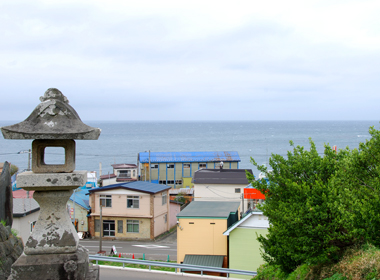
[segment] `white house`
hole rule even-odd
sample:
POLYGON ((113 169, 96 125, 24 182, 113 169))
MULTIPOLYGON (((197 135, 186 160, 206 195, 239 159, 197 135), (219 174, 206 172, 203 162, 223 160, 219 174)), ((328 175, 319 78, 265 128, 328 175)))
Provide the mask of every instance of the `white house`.
POLYGON ((17 236, 21 238, 25 245, 28 238, 31 233, 36 222, 38 218, 40 210, 40 207, 36 200, 32 199, 32 192, 27 192, 23 190, 13 191, 13 223, 12 227, 17 231, 17 236))
POLYGON ((111 185, 124 182, 131 182, 136 181, 138 180, 137 165, 133 164, 115 164, 111 165, 113 168, 113 173, 111 174, 104 175, 100 176, 101 184, 103 186, 111 185))
POLYGON ((244 188, 248 186, 249 183, 246 177, 246 170, 252 174, 252 169, 200 169, 195 172, 192 181, 194 185, 194 201, 240 201, 240 208, 243 213, 248 209, 248 204, 246 200, 244 200, 244 188))

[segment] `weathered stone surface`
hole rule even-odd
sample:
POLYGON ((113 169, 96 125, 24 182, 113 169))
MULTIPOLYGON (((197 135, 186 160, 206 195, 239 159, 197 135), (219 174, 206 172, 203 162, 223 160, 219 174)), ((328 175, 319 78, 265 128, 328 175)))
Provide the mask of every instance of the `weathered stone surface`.
POLYGON ((71 190, 66 190, 62 191, 38 191, 34 192, 33 197, 40 205, 40 214, 34 228, 25 245, 24 252, 27 255, 53 254, 66 253, 74 253, 78 247, 79 238, 75 229, 66 211, 66 204, 73 191, 71 190))
POLYGON ((77 279, 75 280, 87 279, 89 268, 88 250, 81 246, 79 246, 77 252, 70 254, 60 254, 38 255, 29 256, 24 254, 13 264, 11 274, 9 280, 37 279, 41 280, 48 279, 77 279))
POLYGON ((83 123, 74 108, 70 106, 66 97, 57 89, 50 87, 40 99, 42 101, 34 110, 26 120, 20 123, 9 126, 3 127, 1 129, 5 139, 70 139, 95 140, 99 137, 101 130, 97 128, 90 127, 83 123))
MULTIPOLYGON (((34 190, 38 191, 43 190, 70 190, 85 185, 87 178, 87 171, 75 171, 71 173, 42 173, 24 172, 19 174, 17 178, 17 185, 22 188, 26 190, 34 190)), ((42 212, 42 206, 41 209, 42 212)))
POLYGON ((23 252, 23 245, 20 239, 19 239, 12 234, 10 234, 8 229, 1 224, 0 225, 0 234, 1 238, 0 243, 0 280, 6 280, 10 274, 12 265, 23 252))
POLYGON ((32 171, 35 173, 59 173, 63 172, 68 173, 73 172, 75 168, 75 141, 70 139, 66 139, 62 140, 34 140, 32 143, 32 171), (65 152, 65 159, 64 164, 45 164, 45 147, 60 147, 64 148, 65 152))
POLYGON ((5 162, 3 168, 3 169, 0 175, 0 222, 1 220, 5 221, 6 225, 8 226, 12 226, 13 220, 13 200, 12 189, 10 171, 10 164, 7 162, 5 162))

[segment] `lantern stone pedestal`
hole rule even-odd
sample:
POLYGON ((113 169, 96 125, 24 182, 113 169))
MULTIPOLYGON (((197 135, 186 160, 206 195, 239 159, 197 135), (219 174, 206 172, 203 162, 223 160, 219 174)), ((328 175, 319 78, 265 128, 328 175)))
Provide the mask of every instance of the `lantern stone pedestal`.
POLYGON ((17 186, 27 190, 34 190, 34 199, 40 204, 40 214, 33 230, 24 247, 24 252, 12 266, 11 274, 8 279, 14 280, 19 279, 60 279, 95 280, 99 279, 99 267, 90 266, 88 250, 79 245, 79 238, 66 210, 66 204, 74 189, 85 185, 87 178, 87 171, 74 171, 76 148, 75 139, 82 140, 97 140, 102 130, 85 125, 82 121, 74 108, 69 105, 69 101, 58 89, 49 88, 40 99, 41 102, 23 122, 0 128, 5 139, 35 139, 32 143, 32 172, 25 172, 18 175, 17 180, 17 186), (65 153, 63 163, 57 164, 46 162, 46 149, 55 148, 62 147, 65 153))
POLYGON ((74 190, 80 186, 85 185, 87 177, 87 171, 76 171, 71 173, 39 173, 27 172, 21 173, 18 177, 18 185, 26 190, 34 190, 34 199, 40 204, 40 213, 34 229, 27 241, 24 248, 24 254, 13 264, 11 274, 9 279, 98 279, 98 271, 96 267, 90 268, 89 263, 88 250, 79 245, 79 239, 76 231, 68 215, 66 208, 66 204, 74 190))

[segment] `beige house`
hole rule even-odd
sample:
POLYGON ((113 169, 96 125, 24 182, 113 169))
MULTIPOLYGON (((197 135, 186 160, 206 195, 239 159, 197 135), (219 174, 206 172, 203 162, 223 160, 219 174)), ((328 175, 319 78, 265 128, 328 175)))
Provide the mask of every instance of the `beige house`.
POLYGON ((197 259, 203 259, 205 255, 211 260, 216 256, 222 256, 219 266, 227 267, 228 246, 227 241, 227 236, 223 234, 231 225, 237 221, 240 215, 239 210, 239 202, 200 201, 193 201, 183 210, 177 216, 178 221, 177 236, 177 263, 186 263, 186 259, 190 259, 194 265, 197 259))
POLYGON ((194 191, 194 201, 233 201, 240 202, 240 208, 243 213, 254 205, 249 204, 248 200, 244 200, 244 190, 249 184, 249 183, 246 177, 246 171, 252 174, 252 169, 202 169, 195 172, 193 177, 194 191))
POLYGON ((91 236, 96 237, 100 237, 100 203, 102 206, 102 214, 103 236, 115 239, 153 239, 159 235, 169 230, 170 228, 169 218, 170 214, 169 196, 168 191, 171 187, 164 185, 160 185, 142 181, 135 181, 135 182, 116 184, 89 190, 90 196, 90 204, 92 211, 89 226, 91 236))

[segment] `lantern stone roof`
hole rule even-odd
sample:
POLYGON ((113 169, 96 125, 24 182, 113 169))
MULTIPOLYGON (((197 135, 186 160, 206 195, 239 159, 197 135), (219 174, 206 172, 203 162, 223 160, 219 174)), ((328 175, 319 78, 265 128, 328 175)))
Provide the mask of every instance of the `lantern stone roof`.
POLYGON ((100 134, 101 130, 98 128, 91 127, 83 123, 74 108, 69 105, 69 102, 65 96, 57 89, 50 87, 40 99, 41 103, 37 106, 27 119, 22 122, 10 126, 2 127, 1 129, 5 139, 69 139, 92 140, 97 140, 100 134))

